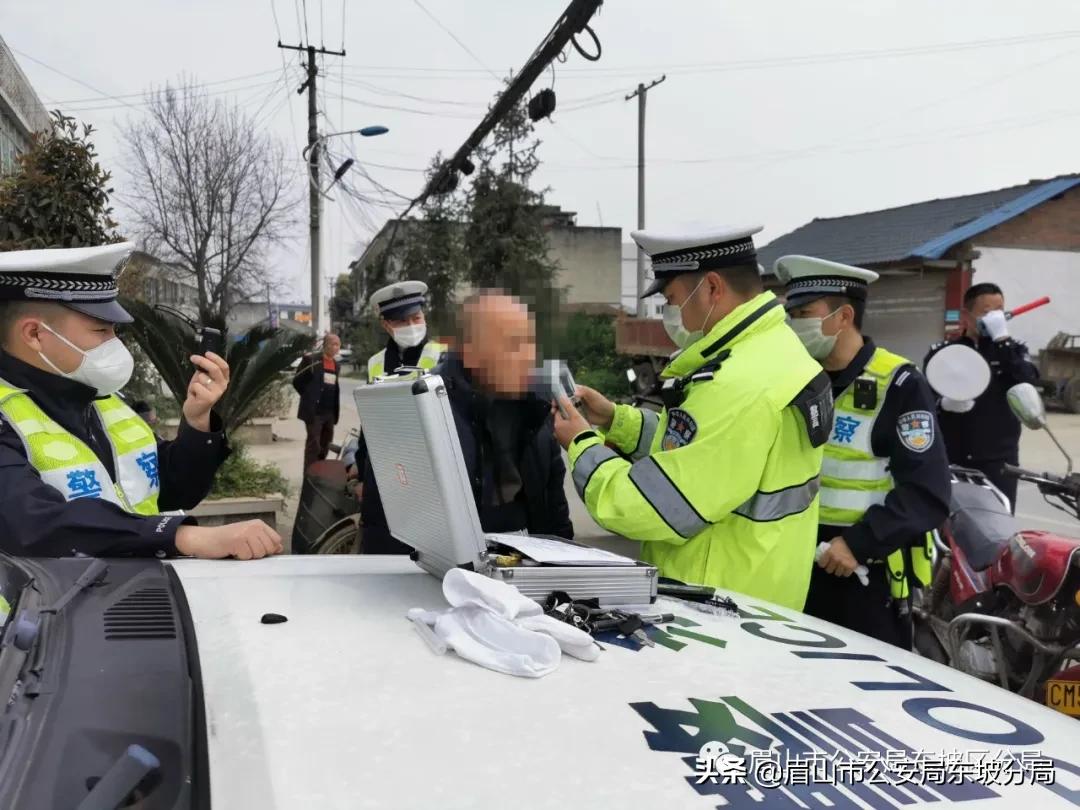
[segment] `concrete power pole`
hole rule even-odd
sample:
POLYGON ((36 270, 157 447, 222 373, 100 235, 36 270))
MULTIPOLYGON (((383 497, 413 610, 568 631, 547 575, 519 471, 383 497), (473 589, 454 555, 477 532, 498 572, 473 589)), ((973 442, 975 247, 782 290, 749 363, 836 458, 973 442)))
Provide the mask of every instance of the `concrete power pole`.
POLYGON ((279 41, 278 48, 307 52, 307 78, 296 92, 300 93, 306 90, 308 97, 308 158, 310 179, 309 192, 310 267, 311 283, 311 324, 317 338, 321 330, 321 311, 320 219, 321 211, 321 200, 319 174, 320 145, 317 124, 317 71, 316 54, 346 56, 345 51, 333 51, 308 45, 285 46, 279 41))
MULTIPOLYGON (((663 82, 666 78, 666 74, 647 85, 640 83, 635 91, 624 97, 628 100, 638 97, 638 194, 637 229, 642 230, 645 226, 645 117, 646 97, 649 90, 663 82)), ((637 254, 637 306, 636 313, 639 318, 644 317, 646 313, 645 301, 641 297, 645 290, 645 253, 639 248, 637 254)))

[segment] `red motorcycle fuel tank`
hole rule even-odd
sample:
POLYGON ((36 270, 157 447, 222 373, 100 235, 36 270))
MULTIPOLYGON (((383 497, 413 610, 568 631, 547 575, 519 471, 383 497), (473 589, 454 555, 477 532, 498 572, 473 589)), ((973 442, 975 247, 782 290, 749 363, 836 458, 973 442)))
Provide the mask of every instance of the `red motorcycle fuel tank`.
POLYGON ((1002 586, 1007 588, 1026 604, 1034 605, 1046 602, 1055 597, 1063 585, 1080 550, 1080 541, 1041 531, 1023 531, 1012 538, 1002 549, 989 571, 989 578, 993 587, 1002 586))

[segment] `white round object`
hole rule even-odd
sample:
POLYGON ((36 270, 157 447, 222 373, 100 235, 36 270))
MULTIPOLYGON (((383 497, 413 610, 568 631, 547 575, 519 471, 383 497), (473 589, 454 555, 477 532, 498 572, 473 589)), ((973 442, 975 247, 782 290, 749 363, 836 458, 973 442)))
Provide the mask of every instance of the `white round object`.
POLYGON ((941 396, 957 401, 974 400, 984 392, 990 384, 991 370, 985 359, 974 349, 961 343, 957 343, 945 347, 934 354, 927 363, 925 373, 930 386, 941 396))

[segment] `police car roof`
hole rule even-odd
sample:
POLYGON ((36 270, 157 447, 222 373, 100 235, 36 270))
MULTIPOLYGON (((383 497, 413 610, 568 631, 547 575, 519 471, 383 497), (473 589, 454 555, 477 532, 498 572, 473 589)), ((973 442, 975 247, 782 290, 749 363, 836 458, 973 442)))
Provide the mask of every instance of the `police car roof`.
MULTIPOLYGON (((926 659, 800 614, 736 595, 743 616, 711 616, 683 603, 661 601, 656 609, 676 613, 679 623, 651 649, 609 638, 598 661, 587 663, 565 656, 557 672, 536 681, 488 671, 453 655, 435 656, 404 618, 409 607, 446 608, 439 582, 402 556, 286 556, 247 563, 180 560, 170 562, 183 584, 196 627, 206 707, 212 799, 214 807, 317 807, 328 810, 367 806, 483 808, 528 807, 715 807, 726 794, 735 806, 750 806, 746 786, 697 785, 694 759, 703 744, 715 739, 752 750, 798 739, 813 745, 894 748, 897 742, 935 758, 955 752, 1038 751, 1080 766, 1075 720, 926 659), (286 615, 288 623, 264 626, 259 619, 267 611, 286 615)), ((1068 799, 1028 779, 1025 784, 980 788, 924 784, 921 789, 945 803, 980 794, 988 807, 1075 807, 1068 799)), ((785 797, 769 794, 759 808, 794 806, 785 797)), ((847 803, 833 796, 833 806, 856 806, 846 790, 847 803)))

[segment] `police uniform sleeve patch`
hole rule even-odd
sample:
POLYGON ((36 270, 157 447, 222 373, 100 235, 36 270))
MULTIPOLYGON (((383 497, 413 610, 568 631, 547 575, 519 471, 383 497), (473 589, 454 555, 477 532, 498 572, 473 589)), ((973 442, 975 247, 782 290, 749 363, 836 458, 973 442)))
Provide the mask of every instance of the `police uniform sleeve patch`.
POLYGON ((918 453, 926 452, 933 444, 935 437, 933 417, 929 411, 920 410, 904 413, 897 419, 897 431, 902 444, 911 451, 918 453))
POLYGON ((682 409, 673 409, 668 412, 667 424, 661 443, 661 449, 665 451, 677 449, 690 443, 696 434, 698 427, 692 416, 682 409))

